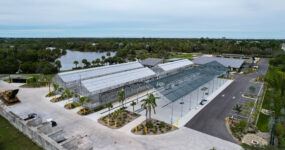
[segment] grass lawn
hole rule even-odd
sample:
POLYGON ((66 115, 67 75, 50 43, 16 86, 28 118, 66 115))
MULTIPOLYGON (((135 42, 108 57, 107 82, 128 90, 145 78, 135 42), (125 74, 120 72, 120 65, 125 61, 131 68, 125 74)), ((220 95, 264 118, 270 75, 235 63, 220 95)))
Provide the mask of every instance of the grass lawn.
POLYGON ((172 56, 170 57, 175 58, 180 58, 192 60, 193 56, 191 53, 172 53, 172 56))
POLYGON ((272 108, 271 104, 273 100, 272 100, 274 96, 275 92, 274 94, 274 91, 269 91, 269 89, 267 89, 265 95, 263 103, 262 108, 269 110, 273 109, 272 108))
POLYGON ((259 118, 257 124, 258 129, 262 132, 269 132, 269 128, 268 125, 270 118, 271 117, 262 113, 260 113, 259 118))
POLYGON ((20 132, 9 123, 6 119, 1 116, 0 117, 0 149, 3 150, 39 150, 43 149, 41 148, 35 144, 27 137, 24 134, 20 132))

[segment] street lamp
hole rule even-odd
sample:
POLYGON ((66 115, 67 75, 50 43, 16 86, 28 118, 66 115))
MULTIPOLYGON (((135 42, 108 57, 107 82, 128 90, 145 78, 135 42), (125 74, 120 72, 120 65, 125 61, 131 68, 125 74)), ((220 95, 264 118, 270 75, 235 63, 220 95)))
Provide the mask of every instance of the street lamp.
POLYGON ((191 95, 192 97, 192 91, 189 96, 189 110, 191 110, 191 105, 192 101, 190 100, 192 100, 191 95))
POLYGON ((172 105, 171 108, 172 106, 171 113, 171 125, 173 125, 173 103, 172 101, 172 105))
POLYGON ((180 118, 182 118, 183 112, 183 107, 184 103, 183 98, 182 96, 182 102, 180 102, 181 106, 181 114, 180 118))

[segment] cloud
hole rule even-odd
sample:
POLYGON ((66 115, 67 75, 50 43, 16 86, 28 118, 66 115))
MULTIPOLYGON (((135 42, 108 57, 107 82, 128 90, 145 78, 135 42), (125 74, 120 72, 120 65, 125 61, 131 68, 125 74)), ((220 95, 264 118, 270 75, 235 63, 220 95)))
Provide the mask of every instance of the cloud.
POLYGON ((283 27, 285 23, 285 7, 285 0, 274 0, 270 1, 266 0, 181 0, 174 1, 164 0, 68 0, 0 0, 0 35, 16 36, 19 35, 31 35, 44 36, 77 35, 84 36, 88 32, 92 32, 96 35, 105 36, 110 36, 113 30, 117 36, 127 36, 131 34, 141 37, 147 35, 155 37, 160 35, 165 36, 184 36, 188 34, 195 33, 200 32, 201 36, 210 31, 212 35, 219 36, 223 34, 235 37, 239 36, 242 31, 245 37, 255 37, 254 34, 270 37, 269 32, 275 37, 280 37, 285 36, 285 32, 283 27), (49 30, 60 31, 62 32, 51 32, 48 35, 49 30))

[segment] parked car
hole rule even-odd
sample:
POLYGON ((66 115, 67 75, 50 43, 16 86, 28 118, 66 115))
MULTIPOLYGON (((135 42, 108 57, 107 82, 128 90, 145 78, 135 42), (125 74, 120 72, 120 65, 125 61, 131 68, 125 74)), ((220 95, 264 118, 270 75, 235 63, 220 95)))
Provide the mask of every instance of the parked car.
POLYGON ((207 101, 206 99, 202 99, 200 103, 200 105, 204 105, 207 101))
POLYGON ((35 113, 32 113, 28 114, 28 117, 24 119, 26 121, 34 118, 38 115, 35 113))

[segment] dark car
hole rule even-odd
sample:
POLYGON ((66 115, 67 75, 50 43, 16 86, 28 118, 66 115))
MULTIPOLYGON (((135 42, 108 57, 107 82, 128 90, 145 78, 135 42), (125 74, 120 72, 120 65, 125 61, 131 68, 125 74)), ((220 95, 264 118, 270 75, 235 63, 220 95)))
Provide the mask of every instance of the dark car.
POLYGON ((28 113, 28 117, 24 119, 26 121, 34 118, 38 115, 34 113, 30 113, 29 115, 28 113))
POLYGON ((200 105, 204 105, 207 101, 208 100, 205 99, 201 100, 200 105))
POLYGON ((57 125, 57 123, 55 121, 51 121, 51 123, 52 127, 58 126, 57 125))

